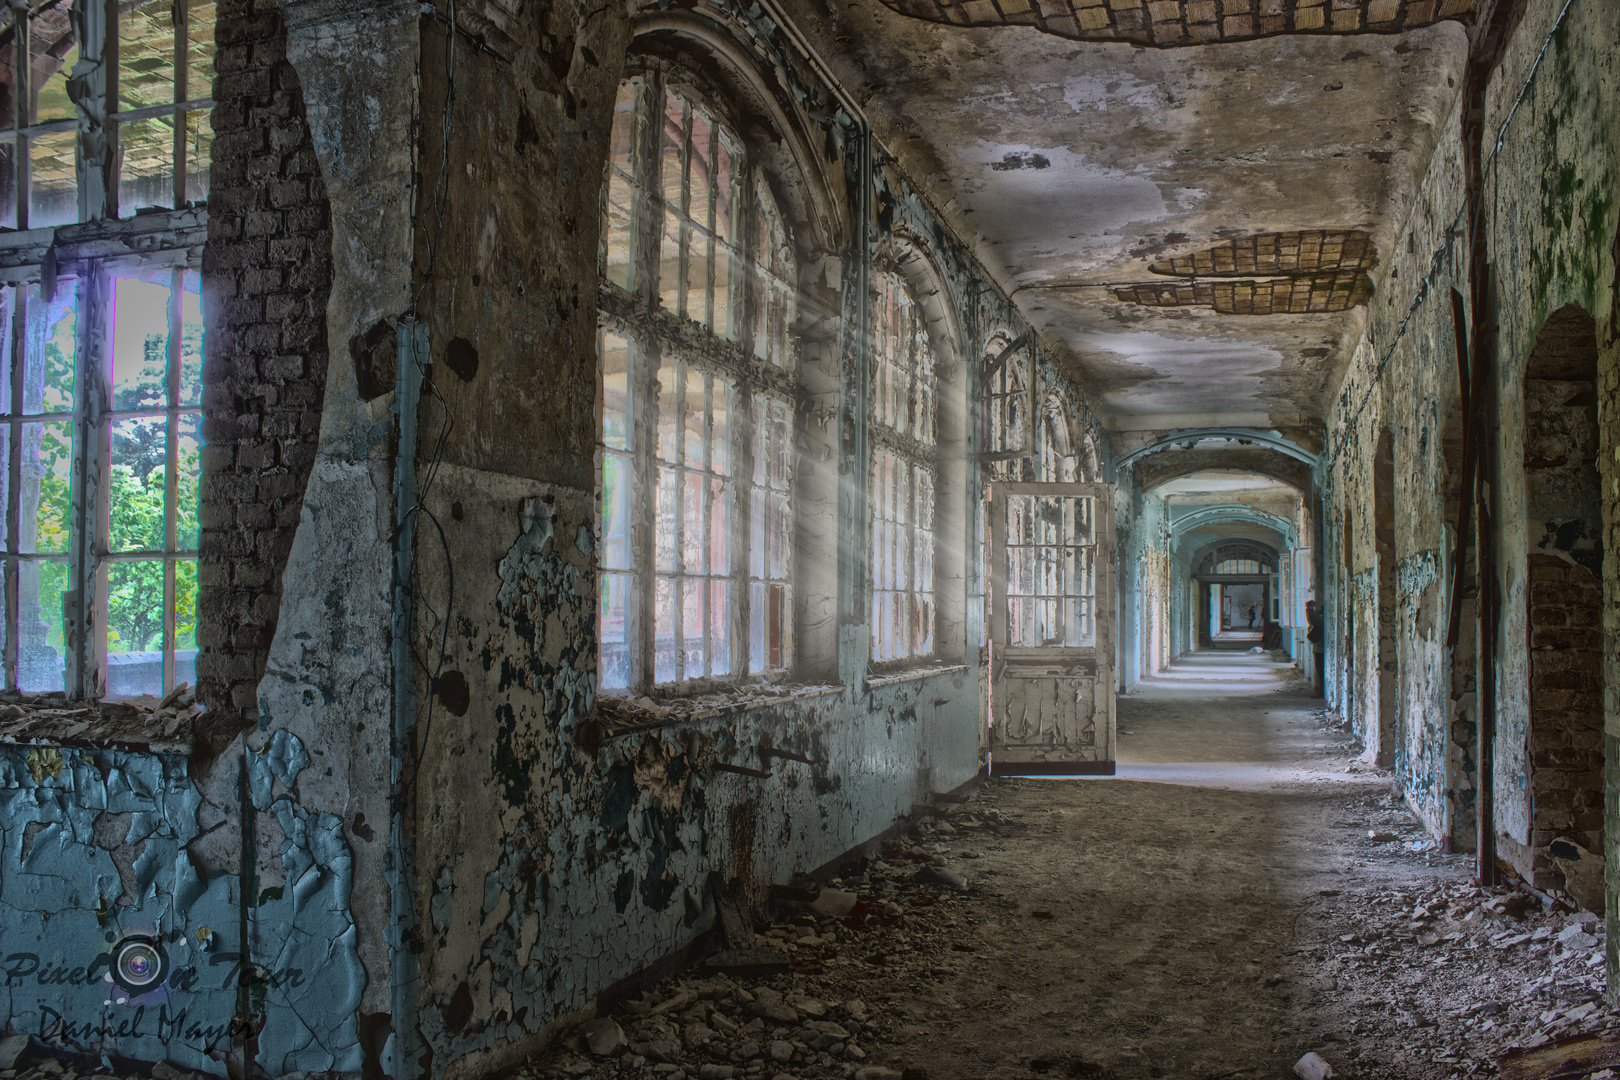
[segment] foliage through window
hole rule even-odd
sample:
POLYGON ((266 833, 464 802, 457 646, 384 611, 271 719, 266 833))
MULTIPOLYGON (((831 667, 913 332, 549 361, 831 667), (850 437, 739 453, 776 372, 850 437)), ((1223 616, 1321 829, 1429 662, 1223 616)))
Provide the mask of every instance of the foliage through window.
POLYGON ((765 178, 748 160, 741 141, 713 103, 670 67, 654 64, 621 84, 616 103, 603 207, 602 275, 599 680, 605 690, 642 689, 787 672, 792 667, 793 551, 792 489, 796 369, 790 332, 797 293, 791 240, 765 178))
POLYGON ((875 304, 869 434, 873 449, 869 503, 871 510, 871 655, 874 662, 929 657, 934 651, 934 503, 936 474, 935 363, 920 309, 903 277, 893 268, 875 272, 875 304))

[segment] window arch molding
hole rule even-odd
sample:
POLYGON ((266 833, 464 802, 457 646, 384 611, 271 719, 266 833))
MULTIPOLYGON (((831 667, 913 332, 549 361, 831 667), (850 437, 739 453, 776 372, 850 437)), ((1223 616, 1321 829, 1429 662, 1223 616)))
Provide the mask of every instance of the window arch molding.
POLYGON ((778 205, 785 214, 798 251, 844 251, 850 246, 853 231, 841 162, 827 162, 825 136, 770 70, 770 61, 761 57, 727 25, 727 16, 711 3, 703 2, 688 10, 646 10, 633 19, 629 65, 650 57, 668 60, 705 81, 712 97, 730 106, 736 117, 763 116, 768 122, 736 123, 735 128, 770 186, 778 205))
POLYGON ((998 328, 989 334, 981 352, 982 364, 987 366, 978 377, 981 384, 976 390, 982 412, 979 454, 987 478, 992 481, 1030 480, 1038 450, 1036 443, 1038 423, 1034 410, 1036 385, 1033 349, 1027 337, 1021 340, 1008 329, 998 328))
MULTIPOLYGON (((873 257, 874 275, 888 269, 900 277, 917 307, 932 355, 935 375, 934 400, 935 412, 933 530, 933 648, 924 655, 901 655, 887 661, 874 661, 879 667, 912 665, 931 660, 959 662, 967 649, 966 571, 970 563, 968 548, 968 438, 969 396, 960 307, 928 243, 904 226, 896 226, 876 247, 873 257)), ((879 452, 872 432, 874 364, 865 389, 868 424, 868 556, 872 555, 871 533, 879 512, 874 474, 879 452)), ((874 590, 872 564, 868 565, 867 590, 874 590)))

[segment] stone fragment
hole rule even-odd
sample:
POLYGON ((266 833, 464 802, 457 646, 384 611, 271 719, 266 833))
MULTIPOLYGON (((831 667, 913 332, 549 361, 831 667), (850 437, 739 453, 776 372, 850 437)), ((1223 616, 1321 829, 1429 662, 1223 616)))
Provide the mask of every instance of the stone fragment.
POLYGON ((739 1045, 736 1052, 738 1056, 745 1060, 753 1061, 763 1056, 763 1051, 757 1043, 749 1041, 739 1045))
POLYGON ((17 1064, 29 1046, 29 1037, 25 1034, 13 1034, 0 1039, 0 1070, 8 1070, 16 1068, 17 1064))
POLYGON ((1394 841, 1398 838, 1395 833, 1383 830, 1368 830, 1367 837, 1370 841, 1377 842, 1389 842, 1394 841))
POLYGON ((618 1023, 609 1018, 599 1018, 584 1025, 583 1032, 587 1044, 592 1054, 603 1057, 614 1055, 627 1048, 628 1042, 624 1032, 618 1023))
POLYGON ((674 1039, 662 1038, 649 1041, 644 1044, 638 1044, 635 1048, 637 1052, 656 1061, 672 1064, 678 1064, 681 1054, 681 1047, 674 1039))
POLYGON ((769 1052, 772 1059, 780 1063, 785 1063, 791 1060, 794 1050, 790 1042, 778 1039, 771 1042, 769 1052))
POLYGON ((787 999, 787 1003, 801 1014, 818 1019, 824 1017, 827 1012, 825 1004, 817 1000, 797 995, 787 999))
POLYGON ((1549 845, 1548 853, 1564 877, 1566 888, 1582 908, 1590 910, 1601 909, 1605 898, 1605 862, 1604 858, 1565 838, 1555 838, 1549 845))
POLYGON ((923 868, 916 873, 914 880, 919 884, 926 884, 939 885, 958 890, 966 889, 968 885, 967 879, 962 875, 944 867, 930 865, 923 868))
POLYGON ((784 1024, 796 1024, 799 1018, 797 1012, 783 1001, 782 996, 777 992, 763 989, 758 992, 756 999, 750 1006, 750 1012, 766 1020, 784 1024))
POLYGON ((856 1071, 854 1080, 901 1080, 902 1074, 897 1070, 879 1066, 869 1066, 856 1071))
POLYGON ((732 1066, 706 1063, 701 1066, 699 1072, 700 1080, 733 1080, 736 1071, 732 1066))
POLYGON ((1293 1067, 1294 1074, 1303 1080, 1330 1080, 1335 1074, 1330 1064, 1315 1052, 1307 1052, 1293 1067))
POLYGON ((809 907, 818 914, 830 918, 842 918, 848 916, 858 901, 858 897, 855 893, 837 889, 823 889, 817 898, 809 907))
POLYGON ((705 1045, 715 1037, 715 1032, 705 1024, 701 1022, 695 1022, 687 1025, 683 1032, 683 1041, 685 1046, 690 1049, 705 1045))

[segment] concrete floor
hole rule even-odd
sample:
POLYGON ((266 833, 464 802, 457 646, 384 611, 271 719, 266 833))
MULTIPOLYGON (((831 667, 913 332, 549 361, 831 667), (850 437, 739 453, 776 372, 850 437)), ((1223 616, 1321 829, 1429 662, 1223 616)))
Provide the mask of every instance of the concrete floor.
MULTIPOLYGON (((1496 909, 1505 899, 1475 890, 1470 859, 1425 851, 1426 836, 1389 790, 1389 778, 1356 759, 1357 748, 1292 669, 1262 656, 1224 653, 1188 656, 1118 701, 1120 770, 1117 778, 1001 778, 842 885, 894 918, 880 928, 784 913, 764 944, 789 950, 795 974, 731 983, 690 975, 661 987, 639 1010, 678 994, 701 1029, 679 1058, 682 1076, 723 1075, 770 1080, 1028 1080, 1052 1077, 1286 1080, 1305 1051, 1320 1051, 1346 1078, 1430 1080, 1493 1074, 1499 1053, 1609 1019, 1601 1004, 1601 940, 1556 938, 1574 916, 1496 909), (750 996, 769 988, 849 1027, 866 1055, 858 1062, 814 1053, 815 1028, 751 1023, 750 996), (942 858, 969 879, 963 892, 912 883, 918 862, 942 858), (777 1062, 759 1059, 767 1044, 797 1050, 777 1062)), ((631 1049, 618 1059, 551 1057, 522 1075, 668 1080, 676 1072, 641 1055, 659 1020, 625 1014, 631 1049)))

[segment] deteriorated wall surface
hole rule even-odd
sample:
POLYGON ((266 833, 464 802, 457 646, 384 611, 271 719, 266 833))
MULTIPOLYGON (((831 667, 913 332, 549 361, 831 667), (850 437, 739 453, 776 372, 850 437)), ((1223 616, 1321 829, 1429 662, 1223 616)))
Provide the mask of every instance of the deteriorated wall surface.
POLYGON ((287 60, 287 30, 275 0, 221 0, 218 11, 209 225, 201 278, 206 322, 198 632, 198 697, 212 708, 257 714, 257 691, 279 615, 282 580, 316 450, 327 370, 326 306, 332 280, 332 229, 325 185, 314 149, 299 75, 287 60))

